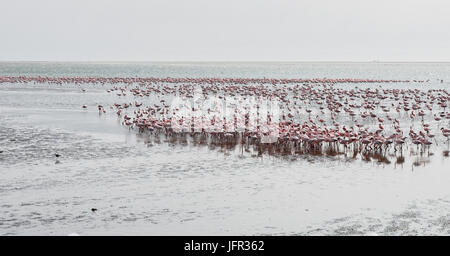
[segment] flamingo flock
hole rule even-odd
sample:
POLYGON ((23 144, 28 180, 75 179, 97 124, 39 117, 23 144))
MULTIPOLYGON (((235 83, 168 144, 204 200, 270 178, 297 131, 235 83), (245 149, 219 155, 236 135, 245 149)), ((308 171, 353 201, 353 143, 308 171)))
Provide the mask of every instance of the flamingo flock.
MULTIPOLYGON (((233 149, 238 146, 242 152, 252 152, 259 156, 266 152, 275 155, 310 154, 315 155, 336 155, 343 154, 368 160, 372 158, 388 162, 386 155, 393 153, 401 154, 405 148, 429 154, 431 146, 449 145, 450 135, 450 114, 448 110, 450 95, 449 90, 428 88, 423 80, 327 79, 211 78, 117 78, 89 77, 5 77, 0 77, 0 83, 43 83, 60 85, 67 84, 86 86, 90 84, 107 86, 106 92, 116 98, 116 102, 109 106, 102 104, 95 106, 101 114, 112 113, 118 117, 123 125, 138 132, 142 136, 146 136, 148 143, 159 142, 163 139, 169 143, 196 144, 233 149), (412 89, 405 85, 386 88, 385 84, 399 84, 423 83, 422 89, 412 89), (277 102, 277 113, 266 111, 262 104, 277 102), (226 116, 222 115, 220 109, 224 105, 233 106, 226 116), (214 99, 215 103, 203 108, 194 102, 207 102, 214 99), (174 104, 175 98, 190 104, 174 104)), ((87 104, 80 106, 85 109, 91 107, 87 104)), ((448 155, 448 149, 443 152, 448 155)))
MULTIPOLYGON (((115 77, 111 78, 105 77, 49 77, 7 76, 0 76, 0 83, 28 83, 32 82, 37 83, 62 84, 89 84, 128 84, 128 85, 136 83, 141 84, 158 84, 162 83, 171 84, 185 83, 194 84, 204 84, 215 85, 220 84, 224 85, 229 84, 281 84, 304 83, 401 83, 399 82, 408 83, 412 81, 408 80, 387 80, 365 79, 330 79, 326 78, 306 79, 284 79, 262 78, 169 78, 171 77, 164 78, 150 77, 146 78, 132 77, 115 77)), ((423 80, 413 80, 413 82, 423 83, 423 80)))

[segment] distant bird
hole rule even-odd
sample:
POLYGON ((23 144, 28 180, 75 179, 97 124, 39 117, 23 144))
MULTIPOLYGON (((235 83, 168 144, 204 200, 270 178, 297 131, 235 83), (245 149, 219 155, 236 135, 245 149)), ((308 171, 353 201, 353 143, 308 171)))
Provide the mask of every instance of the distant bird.
POLYGON ((61 156, 60 154, 56 153, 55 152, 55 157, 57 157, 57 158, 61 156))
POLYGON ((92 208, 91 211, 93 212, 95 212, 99 209, 95 208, 92 208))

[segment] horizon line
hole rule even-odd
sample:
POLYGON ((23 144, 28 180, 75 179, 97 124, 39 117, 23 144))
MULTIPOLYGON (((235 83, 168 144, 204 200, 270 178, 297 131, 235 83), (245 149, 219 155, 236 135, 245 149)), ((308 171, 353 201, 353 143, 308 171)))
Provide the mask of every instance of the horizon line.
POLYGON ((359 61, 351 60, 332 60, 328 61, 324 60, 271 60, 157 60, 153 61, 149 60, 0 60, 0 63, 97 63, 101 64, 103 63, 107 64, 118 63, 450 63, 450 60, 444 61, 435 61, 431 60, 421 61, 389 60, 388 61, 376 60, 363 60, 359 61))

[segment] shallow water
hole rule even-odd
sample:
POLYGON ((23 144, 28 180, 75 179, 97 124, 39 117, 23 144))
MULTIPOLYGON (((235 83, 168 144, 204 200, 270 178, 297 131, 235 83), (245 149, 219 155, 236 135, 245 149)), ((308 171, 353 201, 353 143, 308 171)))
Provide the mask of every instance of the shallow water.
POLYGON ((173 63, 167 62, 107 63, 88 62, 84 63, 44 62, 0 62, 0 75, 5 76, 48 76, 52 77, 64 76, 87 77, 91 76, 102 77, 224 77, 267 78, 352 78, 379 79, 422 79, 436 82, 442 79, 446 82, 450 82, 450 63, 391 63, 369 62, 302 62, 194 62, 177 62, 173 63))
MULTIPOLYGON (((448 144, 432 148, 433 155, 412 153, 413 148, 406 148, 404 164, 371 162, 345 158, 341 156, 294 156, 278 157, 266 155, 258 157, 199 146, 168 145, 164 143, 147 146, 134 132, 122 127, 114 115, 99 115, 97 110, 81 110, 80 105, 113 104, 115 97, 106 93, 103 86, 91 86, 83 94, 78 86, 36 85, 16 85, 0 84, 0 235, 66 235, 72 233, 84 235, 223 235, 285 234, 316 235, 383 235, 450 234, 450 158, 443 155, 442 150, 448 149, 448 144), (62 154, 57 160, 55 153, 62 154)), ((384 79, 430 79, 431 85, 440 88, 448 86, 449 64, 395 64, 367 63, 359 67, 355 63, 299 64, 189 64, 9 64, 1 63, 0 75, 54 75, 155 76, 166 77, 170 76, 305 77, 350 77, 384 79)))

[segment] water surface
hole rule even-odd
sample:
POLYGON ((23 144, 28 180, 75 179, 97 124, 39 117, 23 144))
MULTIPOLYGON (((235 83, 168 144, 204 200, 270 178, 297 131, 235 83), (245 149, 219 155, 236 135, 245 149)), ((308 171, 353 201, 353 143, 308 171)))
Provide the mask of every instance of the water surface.
MULTIPOLYGON (((312 156, 280 157, 268 156, 256 157, 204 147, 160 144, 145 145, 136 134, 120 125, 115 115, 99 115, 96 109, 81 110, 80 105, 113 104, 115 96, 105 93, 105 86, 91 86, 83 93, 77 85, 13 84, 0 84, 0 235, 66 235, 72 233, 83 235, 252 235, 260 234, 341 235, 436 235, 450 234, 450 179, 449 158, 442 155, 443 144, 432 155, 412 153, 405 148, 405 162, 401 164, 354 160, 341 157, 312 156), (62 155, 56 160, 55 153, 62 155)), ((0 63, 0 76, 91 76, 120 77, 210 77, 335 78, 402 79, 419 79, 430 80, 426 85, 398 85, 401 86, 447 88, 450 77, 450 64, 440 63, 134 63, 0 63)))

